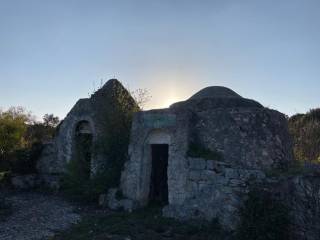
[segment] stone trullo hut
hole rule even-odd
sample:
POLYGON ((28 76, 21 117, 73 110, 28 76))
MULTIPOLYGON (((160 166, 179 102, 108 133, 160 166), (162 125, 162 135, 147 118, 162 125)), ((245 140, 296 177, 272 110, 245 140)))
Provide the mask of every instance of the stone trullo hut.
MULTIPOLYGON (((38 167, 42 180, 49 185, 59 185, 59 180, 62 174, 66 172, 68 163, 74 161, 74 165, 82 166, 80 170, 84 176, 88 178, 93 174, 97 173, 101 169, 108 166, 112 159, 109 152, 116 140, 111 138, 117 134, 115 130, 126 133, 130 131, 131 121, 131 117, 126 113, 134 112, 139 109, 136 103, 129 93, 117 79, 111 79, 89 98, 80 99, 71 110, 59 126, 53 141, 46 146, 38 163, 38 167), (115 129, 115 125, 122 129, 115 129)), ((123 148, 121 152, 127 152, 126 138, 121 146, 116 147, 123 148)))
POLYGON ((208 219, 218 218, 223 225, 232 228, 237 221, 237 211, 246 192, 250 181, 257 180, 265 178, 265 172, 274 169, 286 169, 292 157, 291 141, 288 133, 286 117, 281 113, 264 107, 255 101, 244 98, 228 88, 222 87, 209 87, 200 91, 187 100, 173 104, 167 109, 145 111, 136 113, 133 120, 129 150, 130 161, 126 162, 122 175, 120 188, 123 194, 127 199, 116 202, 113 198, 115 191, 109 191, 109 203, 111 207, 123 207, 128 208, 145 206, 152 202, 157 202, 164 206, 163 211, 164 215, 177 218, 196 218, 200 217, 208 219))
POLYGON ((127 209, 142 207, 155 202, 162 205, 164 215, 184 219, 194 218, 219 219, 222 225, 233 228, 238 220, 237 212, 248 190, 249 182, 263 180, 267 171, 276 169, 285 170, 292 158, 292 149, 285 116, 279 112, 265 108, 257 102, 240 96, 228 88, 220 87, 210 87, 203 89, 187 100, 173 104, 171 108, 136 112, 133 118, 130 139, 121 146, 117 146, 117 141, 110 136, 117 137, 115 126, 122 128, 122 132, 129 136, 132 119, 121 113, 123 105, 129 113, 137 111, 138 107, 128 92, 116 79, 109 81, 99 90, 89 98, 79 100, 60 125, 53 142, 46 147, 38 164, 38 168, 43 181, 52 185, 66 172, 67 166, 71 161, 81 165, 88 178, 110 164, 117 156, 111 155, 109 150, 113 148, 122 149, 121 153, 129 153, 129 158, 123 167, 120 189, 125 199, 116 200, 116 189, 110 189, 108 196, 108 203, 111 208, 123 207, 127 209))

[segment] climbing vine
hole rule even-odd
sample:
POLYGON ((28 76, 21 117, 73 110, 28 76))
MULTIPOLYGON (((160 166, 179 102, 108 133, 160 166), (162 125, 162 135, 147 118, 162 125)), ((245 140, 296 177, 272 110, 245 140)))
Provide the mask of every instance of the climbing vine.
POLYGON ((94 108, 96 126, 99 131, 97 134, 97 140, 93 143, 92 152, 93 158, 97 160, 97 167, 89 180, 85 181, 75 173, 77 168, 75 161, 71 161, 68 168, 69 177, 65 178, 65 187, 78 195, 87 195, 89 200, 97 200, 99 194, 107 192, 107 188, 115 187, 119 185, 122 170, 124 163, 128 157, 128 148, 130 136, 131 125, 134 112, 140 109, 129 93, 117 80, 111 80, 91 97, 92 105, 94 108))

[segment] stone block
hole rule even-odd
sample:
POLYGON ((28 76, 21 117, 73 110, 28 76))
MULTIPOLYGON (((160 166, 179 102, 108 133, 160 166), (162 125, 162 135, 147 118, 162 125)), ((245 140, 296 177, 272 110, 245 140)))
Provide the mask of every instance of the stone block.
POLYGON ((229 186, 226 186, 221 188, 221 192, 225 194, 232 194, 233 193, 233 189, 229 186))
POLYGON ((206 161, 204 159, 200 158, 189 158, 189 161, 190 169, 199 170, 204 170, 206 167, 206 161))
POLYGON ((200 182, 199 183, 199 191, 204 192, 210 190, 212 186, 207 184, 206 182, 202 181, 200 182))
POLYGON ((225 171, 225 176, 228 180, 229 179, 239 178, 239 174, 237 169, 230 168, 226 168, 225 171))
POLYGON ((202 172, 201 170, 201 180, 203 181, 212 182, 216 179, 216 175, 214 171, 207 170, 203 170, 202 172))
POLYGON ((213 170, 214 169, 216 165, 214 161, 212 160, 207 160, 206 163, 206 168, 209 170, 213 170))
POLYGON ((120 189, 114 188, 110 189, 109 188, 108 194, 101 194, 99 198, 99 205, 103 207, 104 207, 108 206, 110 209, 115 210, 125 210, 130 212, 136 208, 137 208, 137 206, 136 202, 130 199, 122 198, 124 199, 117 199, 116 195, 119 190, 120 189))
POLYGON ((239 179, 231 179, 229 182, 229 186, 234 187, 239 187, 247 185, 245 183, 245 182, 239 179))
POLYGON ((226 185, 228 183, 228 179, 227 178, 223 176, 220 176, 216 178, 214 182, 216 185, 226 185))
POLYGON ((190 196, 190 192, 191 194, 192 196, 194 192, 195 194, 198 190, 198 186, 197 182, 192 181, 188 181, 187 184, 187 185, 186 189, 190 196))
POLYGON ((193 181, 197 181, 201 180, 201 171, 197 170, 190 170, 189 175, 189 179, 193 181))

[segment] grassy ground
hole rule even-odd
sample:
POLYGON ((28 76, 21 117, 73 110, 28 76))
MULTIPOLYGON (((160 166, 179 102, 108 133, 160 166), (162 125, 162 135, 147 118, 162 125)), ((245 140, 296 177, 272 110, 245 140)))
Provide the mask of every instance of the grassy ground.
POLYGON ((222 231, 218 223, 214 222, 199 222, 195 223, 191 222, 181 222, 171 219, 161 217, 161 211, 157 208, 148 208, 131 213, 115 212, 111 212, 103 214, 87 214, 82 221, 69 230, 57 234, 52 240, 136 240, 160 240, 164 239, 168 240, 172 239, 183 240, 217 240, 228 239, 227 234, 222 231))

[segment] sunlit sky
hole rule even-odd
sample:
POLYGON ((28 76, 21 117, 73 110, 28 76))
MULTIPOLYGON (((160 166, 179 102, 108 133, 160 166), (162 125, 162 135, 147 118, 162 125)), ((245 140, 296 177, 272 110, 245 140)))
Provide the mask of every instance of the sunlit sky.
POLYGON ((63 118, 79 98, 84 98, 100 85, 100 79, 106 80, 115 76, 132 89, 147 88, 153 97, 146 107, 147 109, 165 107, 175 101, 184 100, 203 87, 215 85, 230 87, 244 97, 256 99, 264 105, 281 111, 289 115, 320 106, 320 0, 314 0, 156 0, 19 0, 0 0, 0 106, 4 108, 21 105, 40 117, 46 113, 53 113, 63 118))

